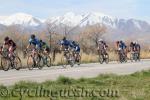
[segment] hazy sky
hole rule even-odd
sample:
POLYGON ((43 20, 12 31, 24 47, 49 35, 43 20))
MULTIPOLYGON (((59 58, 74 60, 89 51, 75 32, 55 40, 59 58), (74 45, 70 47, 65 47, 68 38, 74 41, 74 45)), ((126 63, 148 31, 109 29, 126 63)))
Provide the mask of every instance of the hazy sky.
POLYGON ((150 23, 150 0, 0 0, 0 16, 5 15, 9 15, 20 12, 25 13, 27 13, 37 17, 42 18, 44 19, 49 17, 52 16, 62 15, 68 12, 74 12, 78 14, 82 14, 89 12, 101 12, 115 17, 124 18, 135 18, 149 21, 150 23))

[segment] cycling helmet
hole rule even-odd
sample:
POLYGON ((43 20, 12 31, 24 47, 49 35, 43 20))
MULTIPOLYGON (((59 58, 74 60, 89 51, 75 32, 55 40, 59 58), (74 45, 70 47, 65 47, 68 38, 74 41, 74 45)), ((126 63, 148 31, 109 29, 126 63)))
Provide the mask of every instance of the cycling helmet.
POLYGON ((76 44, 76 42, 74 41, 71 42, 74 44, 76 44))
POLYGON ((119 43, 121 41, 116 41, 116 43, 119 43))
POLYGON ((133 41, 133 44, 136 44, 136 41, 133 41))
POLYGON ((66 37, 63 37, 63 40, 66 40, 66 37))
POLYGON ((33 33, 31 36, 31 39, 35 39, 35 35, 33 33))
POLYGON ((104 39, 99 39, 98 42, 102 42, 103 40, 104 39))
POLYGON ((9 37, 7 35, 4 39, 4 41, 8 41, 9 39, 9 37))
POLYGON ((11 40, 9 40, 8 43, 11 44, 14 42, 11 40))
POLYGON ((44 43, 43 41, 43 45, 46 45, 45 41, 44 43))
POLYGON ((43 42, 41 39, 40 42, 43 42))
POLYGON ((121 41, 120 39, 120 43, 123 43, 122 39, 121 41))

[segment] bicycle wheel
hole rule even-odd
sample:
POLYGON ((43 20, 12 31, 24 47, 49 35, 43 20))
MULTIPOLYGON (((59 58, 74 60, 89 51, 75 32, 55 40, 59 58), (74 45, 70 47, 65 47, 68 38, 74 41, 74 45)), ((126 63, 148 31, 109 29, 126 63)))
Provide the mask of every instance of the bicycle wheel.
POLYGON ((14 67, 16 70, 20 70, 21 67, 22 69, 22 64, 20 59, 17 55, 14 59, 14 67))
POLYGON ((51 57, 49 56, 47 56, 45 60, 46 60, 46 65, 47 67, 51 67, 51 57))
POLYGON ((119 54, 119 62, 122 63, 123 63, 123 56, 120 52, 119 54))
POLYGON ((39 67, 37 68, 42 69, 44 65, 44 62, 42 56, 38 55, 36 56, 35 57, 36 67, 39 67))
POLYGON ((81 63, 81 56, 79 54, 77 57, 76 63, 77 61, 77 65, 80 65, 81 63))
POLYGON ((62 56, 61 59, 61 63, 63 68, 66 68, 68 64, 68 59, 64 56, 62 56))
POLYGON ((75 59, 74 56, 70 55, 69 59, 70 57, 69 62, 70 66, 73 67, 75 63, 75 59))
POLYGON ((32 70, 34 66, 34 60, 32 56, 30 56, 32 55, 28 56, 27 61, 27 66, 29 70, 32 70))
POLYGON ((109 62, 109 55, 107 53, 105 56, 105 63, 108 64, 109 62))
POLYGON ((135 55, 135 62, 139 61, 138 60, 138 53, 135 53, 134 57, 135 55))
POLYGON ((133 55, 135 54, 131 53, 130 55, 130 59, 132 63, 134 59, 134 57, 133 55))
POLYGON ((10 67, 11 63, 10 65, 10 60, 6 58, 2 57, 1 60, 1 66, 4 71, 8 71, 10 67))
POLYGON ((104 62, 102 54, 99 54, 99 60, 100 64, 103 64, 103 60, 104 62))

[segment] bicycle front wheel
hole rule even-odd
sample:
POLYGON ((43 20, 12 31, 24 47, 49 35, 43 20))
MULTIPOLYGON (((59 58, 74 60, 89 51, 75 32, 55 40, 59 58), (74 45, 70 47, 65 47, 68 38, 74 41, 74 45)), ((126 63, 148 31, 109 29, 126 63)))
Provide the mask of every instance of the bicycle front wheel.
POLYGON ((34 60, 32 56, 28 56, 27 62, 27 66, 29 70, 32 70, 34 66, 34 60))
POLYGON ((81 57, 82 56, 78 55, 76 61, 78 66, 79 65, 81 64, 81 57))
POLYGON ((51 67, 51 57, 49 56, 47 56, 45 60, 46 60, 46 63, 47 67, 51 67))
POLYGON ((68 59, 64 56, 62 56, 61 59, 61 63, 63 68, 66 68, 68 64, 68 59))
POLYGON ((40 69, 42 69, 44 65, 44 62, 42 56, 38 55, 36 57, 35 55, 35 60, 36 66, 40 69))
POLYGON ((1 66, 4 71, 8 71, 10 67, 10 60, 6 58, 2 57, 1 60, 1 66))
POLYGON ((17 55, 14 60, 14 67, 16 70, 20 70, 21 67, 22 69, 22 64, 20 59, 17 55))
POLYGON ((105 61, 107 65, 109 62, 109 55, 107 53, 105 56, 105 61))
POLYGON ((103 57, 100 53, 99 58, 100 65, 101 64, 103 64, 103 60, 104 62, 103 57))

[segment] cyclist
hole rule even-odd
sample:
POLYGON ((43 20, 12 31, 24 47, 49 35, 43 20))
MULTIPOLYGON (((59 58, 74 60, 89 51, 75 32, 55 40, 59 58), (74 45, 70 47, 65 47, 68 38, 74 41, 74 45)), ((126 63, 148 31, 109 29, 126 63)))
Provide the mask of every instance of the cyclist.
POLYGON ((60 42, 61 48, 60 47, 61 51, 63 48, 66 52, 66 50, 69 51, 69 50, 72 46, 71 41, 67 40, 65 36, 60 42))
POLYGON ((79 62, 80 58, 79 59, 80 48, 79 44, 77 42, 73 41, 72 40, 71 47, 73 50, 76 61, 79 62))
POLYGON ((136 52, 138 55, 138 59, 140 59, 140 48, 141 50, 140 44, 139 44, 136 42, 131 42, 130 45, 130 51, 132 52, 136 52))
POLYGON ((102 40, 104 39, 99 39, 98 42, 98 52, 103 55, 107 55, 106 49, 107 51, 108 46, 105 41, 102 40))
POLYGON ((29 40, 29 45, 27 47, 28 50, 30 47, 34 50, 36 50, 40 51, 41 50, 41 46, 40 42, 36 37, 34 34, 32 34, 29 40))
POLYGON ((135 44, 136 43, 132 42, 131 41, 129 50, 132 52, 136 51, 135 50, 135 44))
POLYGON ((3 48, 2 46, 2 51, 8 50, 9 55, 8 53, 9 58, 15 58, 13 56, 15 49, 16 51, 16 47, 17 47, 15 42, 7 36, 4 38, 3 48))
POLYGON ((138 59, 140 59, 140 55, 141 47, 139 43, 138 42, 134 42, 136 43, 136 50, 138 54, 138 59))
POLYGON ((80 53, 80 47, 78 43, 74 41, 72 41, 72 46, 71 46, 74 50, 76 53, 80 53))
POLYGON ((126 58, 127 56, 127 47, 125 43, 121 40, 119 41, 117 41, 116 44, 117 49, 119 56, 120 54, 120 53, 124 55, 126 58))
POLYGON ((46 42, 45 42, 41 40, 40 41, 41 49, 43 53, 48 54, 50 53, 50 49, 48 45, 47 46, 46 42))

